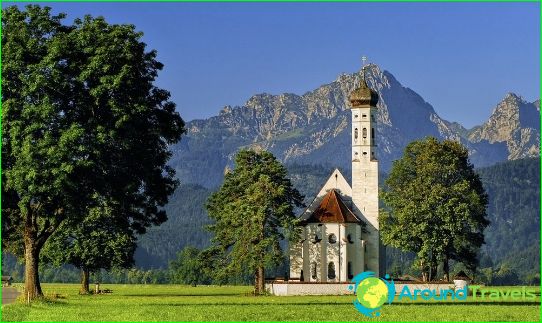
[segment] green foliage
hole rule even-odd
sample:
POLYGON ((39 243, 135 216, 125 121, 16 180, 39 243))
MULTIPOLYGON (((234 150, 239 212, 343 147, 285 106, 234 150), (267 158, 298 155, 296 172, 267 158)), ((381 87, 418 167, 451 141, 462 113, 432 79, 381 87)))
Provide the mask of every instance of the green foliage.
POLYGON ((203 268, 205 259, 200 255, 200 250, 191 246, 187 246, 180 251, 177 255, 177 259, 171 262, 169 267, 170 273, 170 282, 177 284, 185 284, 194 286, 204 284, 210 284, 211 279, 205 275, 203 268))
POLYGON ((209 226, 209 230, 214 234, 211 247, 205 251, 205 256, 208 260, 215 276, 219 279, 234 275, 256 273, 256 278, 263 282, 263 267, 274 267, 279 265, 283 259, 283 254, 280 242, 285 239, 294 240, 298 237, 296 227, 297 219, 294 213, 294 207, 301 206, 303 197, 292 185, 287 176, 286 170, 271 153, 265 151, 257 152, 249 150, 240 150, 236 156, 234 170, 226 174, 223 184, 219 190, 211 195, 206 206, 210 217, 215 222, 209 226))
POLYGON ((153 85, 163 65, 157 61, 155 51, 146 51, 146 44, 140 41, 142 33, 135 31, 134 25, 110 25, 102 18, 85 17, 74 21, 74 25, 62 25, 63 15, 51 16, 49 8, 29 5, 24 12, 13 6, 2 9, 2 135, 2 192, 14 199, 2 207, 2 224, 10 251, 21 253, 21 241, 24 235, 27 262, 37 266, 37 256, 48 239, 62 225, 64 231, 69 226, 91 218, 90 208, 106 206, 112 209, 107 220, 110 224, 142 235, 149 226, 160 224, 168 218, 162 208, 177 185, 173 170, 166 164, 171 155, 168 146, 178 141, 184 130, 184 122, 175 110, 175 104, 169 101, 170 93, 153 85))
POLYGON ((134 263, 133 257, 136 247, 136 240, 132 232, 126 224, 116 223, 112 208, 104 207, 91 209, 88 216, 81 223, 74 224, 67 221, 59 228, 46 244, 42 252, 42 261, 57 266, 64 264, 71 264, 81 269, 91 272, 96 272, 101 269, 110 270, 114 268, 130 268, 134 263))
POLYGON ((392 169, 385 183, 386 187, 381 193, 381 197, 388 209, 382 212, 380 220, 382 238, 384 243, 399 249, 416 253, 419 266, 426 275, 430 269, 435 273, 438 262, 443 262, 446 267, 449 259, 464 263, 470 270, 477 266, 477 252, 484 241, 483 230, 489 224, 486 213, 487 198, 480 180, 468 160, 468 151, 456 141, 439 141, 430 137, 424 140, 412 142, 406 148, 402 158, 394 162, 392 169))
MULTIPOLYGON (((540 158, 531 158, 496 164, 492 166, 477 170, 489 196, 488 212, 491 224, 485 231, 486 245, 482 247, 481 256, 489 261, 481 265, 482 268, 488 269, 495 274, 499 272, 503 266, 508 270, 513 271, 522 283, 530 284, 536 281, 540 276, 540 158)), ((511 284, 514 282, 501 278, 499 284, 511 284)))

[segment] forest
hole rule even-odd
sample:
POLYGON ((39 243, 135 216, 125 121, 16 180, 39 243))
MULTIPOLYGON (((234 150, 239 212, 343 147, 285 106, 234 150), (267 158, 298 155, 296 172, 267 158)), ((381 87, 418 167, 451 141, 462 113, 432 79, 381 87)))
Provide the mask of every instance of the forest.
MULTIPOLYGON (((476 169, 489 196, 488 216, 491 222, 485 233, 485 243, 480 251, 478 271, 472 275, 478 282, 490 285, 515 285, 520 284, 535 285, 540 283, 540 198, 540 158, 529 158, 499 163, 489 167, 476 169)), ((208 246, 211 235, 204 227, 211 223, 205 210, 205 203, 212 190, 194 184, 182 183, 170 198, 170 201, 165 208, 169 219, 160 226, 149 229, 147 233, 139 237, 135 268, 96 273, 93 278, 103 282, 120 283, 174 283, 176 275, 172 262, 179 261, 178 256, 185 247, 193 247, 202 249, 208 246)), ((293 184, 305 197, 305 204, 308 204, 333 170, 331 166, 290 164, 287 168, 293 184)), ((388 247, 387 254, 387 270, 394 277, 419 274, 412 265, 413 256, 388 247)), ((80 276, 79 272, 71 266, 56 267, 45 264, 41 268, 40 276, 43 282, 77 282, 80 276)), ((21 281, 24 273, 22 265, 11 255, 3 254, 3 274, 9 274, 17 281, 21 281)), ((452 264, 452 274, 464 269, 458 264, 452 264)), ((247 278, 239 277, 232 280, 232 283, 246 283, 247 278)), ((286 268, 286 265, 276 270, 282 274, 286 268)), ((350 173, 342 172, 348 180, 350 173)))

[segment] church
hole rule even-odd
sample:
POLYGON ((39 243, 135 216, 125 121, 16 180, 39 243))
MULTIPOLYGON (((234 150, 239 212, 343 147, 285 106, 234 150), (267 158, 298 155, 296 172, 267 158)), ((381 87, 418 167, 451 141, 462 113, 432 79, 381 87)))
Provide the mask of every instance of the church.
POLYGON ((383 275, 384 255, 379 233, 378 160, 376 151, 378 136, 376 132, 376 119, 378 96, 377 92, 368 87, 365 77, 365 67, 363 67, 360 84, 350 95, 349 100, 352 117, 351 137, 352 149, 351 157, 352 167, 352 181, 351 186, 338 169, 335 169, 320 191, 300 217, 302 232, 300 241, 290 247, 290 269, 289 280, 310 283, 337 283, 350 282, 353 277, 362 271, 372 271, 378 276, 383 275))

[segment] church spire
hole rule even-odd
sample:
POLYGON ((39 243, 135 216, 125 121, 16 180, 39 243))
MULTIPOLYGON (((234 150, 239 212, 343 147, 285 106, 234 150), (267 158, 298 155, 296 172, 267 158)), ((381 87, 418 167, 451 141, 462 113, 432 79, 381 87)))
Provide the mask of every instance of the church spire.
POLYGON ((361 72, 360 84, 350 95, 349 99, 351 108, 356 108, 366 106, 376 107, 376 105, 378 102, 378 93, 374 90, 369 87, 366 81, 366 69, 371 65, 366 65, 362 67, 361 72))

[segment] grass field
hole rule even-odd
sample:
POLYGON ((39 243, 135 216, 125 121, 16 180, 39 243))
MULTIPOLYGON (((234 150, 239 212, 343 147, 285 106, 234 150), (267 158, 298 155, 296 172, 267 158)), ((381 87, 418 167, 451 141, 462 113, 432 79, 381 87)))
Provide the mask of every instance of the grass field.
POLYGON ((536 301, 498 301, 475 302, 471 299, 461 302, 431 302, 423 301, 395 302, 382 308, 382 315, 378 318, 368 318, 357 312, 352 304, 353 296, 264 296, 258 297, 250 296, 251 287, 241 286, 203 286, 195 287, 175 285, 104 285, 100 287, 114 290, 112 294, 82 296, 78 294, 78 284, 43 284, 44 293, 48 295, 59 294, 58 299, 34 302, 30 306, 21 301, 10 305, 2 306, 2 321, 540 321, 540 293, 537 287, 528 287, 537 292, 536 301))

